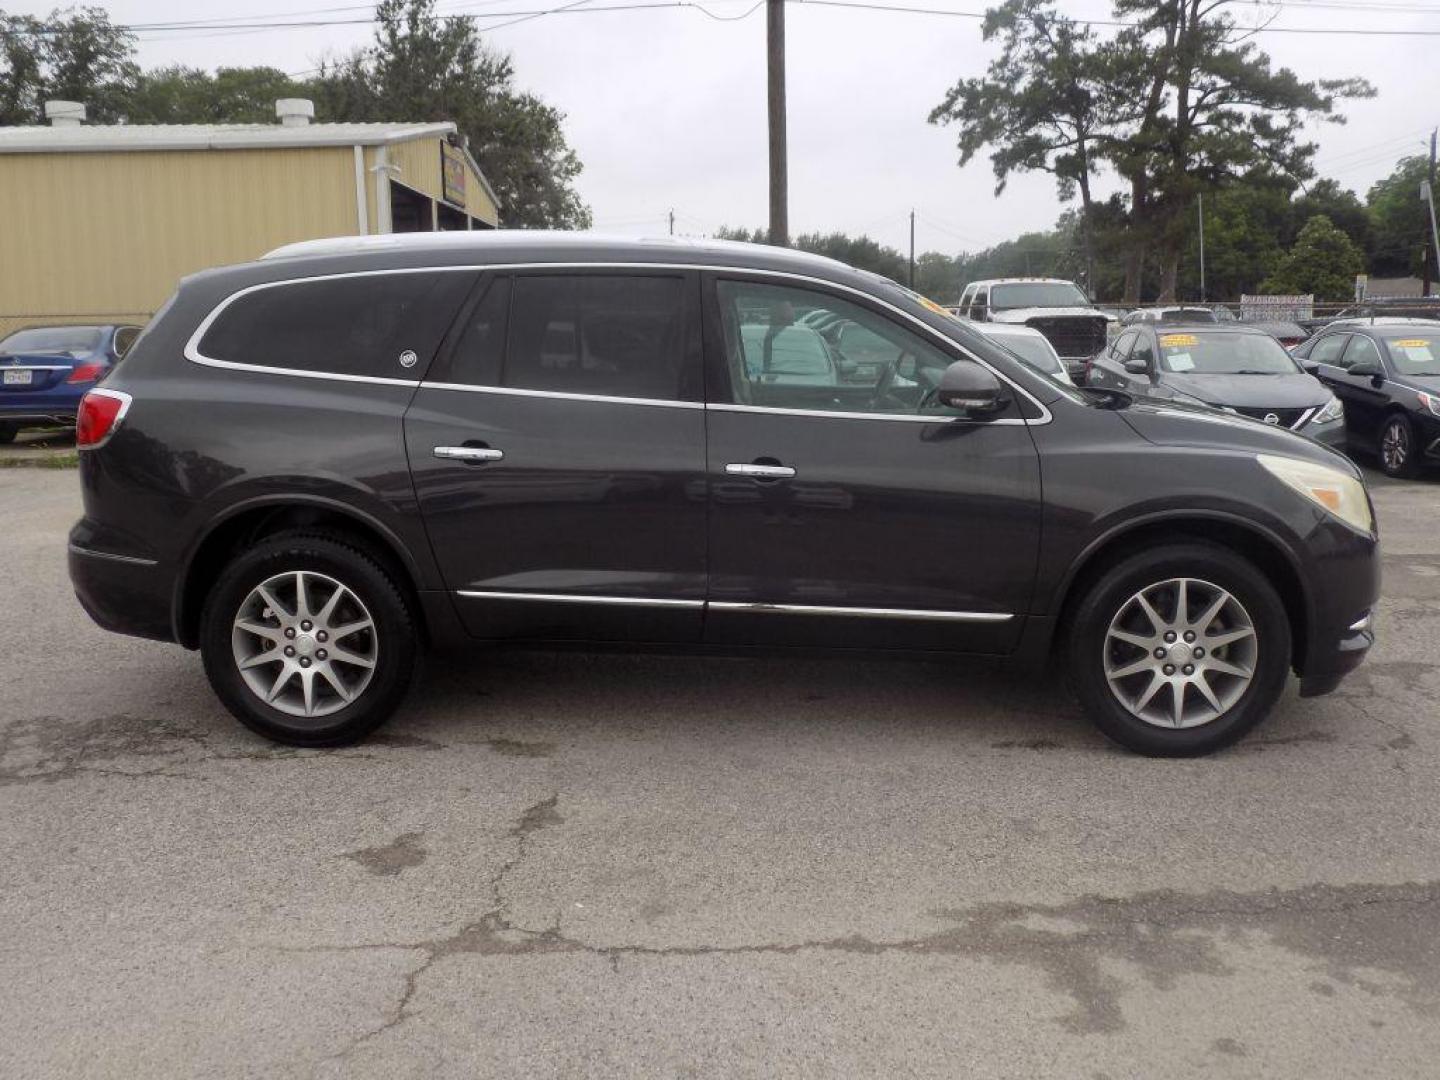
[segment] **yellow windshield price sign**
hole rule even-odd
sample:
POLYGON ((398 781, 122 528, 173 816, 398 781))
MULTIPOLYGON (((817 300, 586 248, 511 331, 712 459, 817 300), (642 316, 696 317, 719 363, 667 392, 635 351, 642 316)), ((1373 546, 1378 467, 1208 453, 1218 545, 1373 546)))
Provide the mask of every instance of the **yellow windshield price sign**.
POLYGON ((1192 334, 1166 334, 1160 336, 1159 341, 1160 345, 1165 348, 1186 347, 1198 345, 1198 338, 1192 334))
POLYGON ((1407 339, 1394 342, 1394 345, 1399 348, 1428 348, 1431 343, 1428 339, 1407 339))

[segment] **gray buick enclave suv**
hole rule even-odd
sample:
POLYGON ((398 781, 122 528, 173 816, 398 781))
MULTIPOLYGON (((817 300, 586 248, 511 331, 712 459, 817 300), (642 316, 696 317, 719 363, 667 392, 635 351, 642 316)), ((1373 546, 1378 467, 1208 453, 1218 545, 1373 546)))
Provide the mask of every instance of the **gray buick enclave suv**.
POLYGON ((217 695, 245 725, 282 742, 323 747, 364 737, 399 706, 421 648, 459 645, 689 649, 740 652, 818 649, 944 657, 967 653, 1065 665, 1084 711, 1113 739, 1147 755, 1199 754, 1236 740, 1268 714, 1293 670, 1305 695, 1330 692, 1370 647, 1380 565, 1371 505, 1358 471, 1342 456, 1298 434, 1208 409, 1062 385, 906 290, 829 260, 770 247, 501 232, 315 241, 186 279, 108 382, 86 395, 77 424, 85 513, 70 535, 70 573, 82 605, 103 627, 198 648, 217 695))

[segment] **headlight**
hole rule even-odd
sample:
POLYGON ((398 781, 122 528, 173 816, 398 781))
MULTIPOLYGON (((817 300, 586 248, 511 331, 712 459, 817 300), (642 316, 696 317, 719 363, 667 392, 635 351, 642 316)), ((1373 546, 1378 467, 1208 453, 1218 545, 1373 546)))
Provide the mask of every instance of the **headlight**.
POLYGON ((1333 394, 1330 399, 1312 418, 1310 422, 1314 424, 1321 424, 1343 419, 1344 415, 1343 401, 1333 394))
POLYGON ((1256 461, 1275 477, 1323 509, 1361 532, 1370 533, 1374 531, 1374 521, 1363 482, 1339 470, 1306 460, 1268 455, 1256 455, 1256 461))
POLYGON ((1440 416, 1440 397, 1422 392, 1417 392, 1419 398, 1422 405, 1428 409, 1433 415, 1440 416))

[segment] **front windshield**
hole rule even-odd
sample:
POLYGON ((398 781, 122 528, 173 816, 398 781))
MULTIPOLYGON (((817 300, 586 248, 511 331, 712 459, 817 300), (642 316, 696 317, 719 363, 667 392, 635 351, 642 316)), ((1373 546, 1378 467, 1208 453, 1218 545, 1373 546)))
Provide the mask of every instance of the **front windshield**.
POLYGON ((1410 376, 1440 376, 1440 333, 1417 333, 1413 330, 1383 335, 1393 364, 1399 374, 1410 376))
POLYGON ((994 338, 1033 367, 1047 374, 1055 374, 1063 370, 1058 358, 1044 339, 1016 335, 1011 337, 1007 335, 994 338))
POLYGON ((1035 307, 1060 307, 1089 306, 1090 302, 1083 292, 1071 282, 1025 282, 992 286, 990 292, 990 308, 996 310, 1035 307))
POLYGON ((99 346, 102 332, 96 327, 70 326, 66 327, 48 327, 20 330, 0 341, 0 353, 36 353, 69 352, 86 353, 95 351, 99 346))
POLYGON ((1210 333, 1201 330, 1158 334, 1161 371, 1183 374, 1295 374, 1300 368, 1275 338, 1259 333, 1210 333))

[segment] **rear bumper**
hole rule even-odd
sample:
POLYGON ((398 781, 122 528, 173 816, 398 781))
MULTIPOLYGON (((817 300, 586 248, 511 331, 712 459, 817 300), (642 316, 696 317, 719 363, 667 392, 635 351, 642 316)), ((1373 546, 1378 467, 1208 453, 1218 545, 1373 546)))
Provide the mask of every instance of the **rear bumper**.
POLYGON ((170 605, 171 575, 152 560, 117 554, 83 546, 84 537, 76 538, 81 526, 72 531, 68 551, 68 568, 73 588, 80 605, 100 627, 113 632, 166 641, 174 641, 170 605))
POLYGON ((0 391, 0 421, 20 422, 28 424, 49 422, 74 423, 80 400, 86 392, 97 383, 91 382, 77 385, 62 384, 64 387, 30 392, 0 391))

